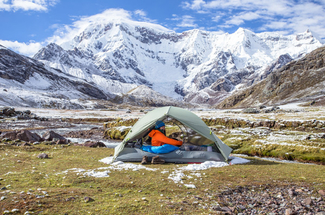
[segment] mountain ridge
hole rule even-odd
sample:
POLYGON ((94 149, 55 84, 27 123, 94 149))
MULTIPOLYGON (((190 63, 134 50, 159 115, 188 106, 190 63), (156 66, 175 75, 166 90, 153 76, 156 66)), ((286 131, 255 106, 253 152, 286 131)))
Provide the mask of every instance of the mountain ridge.
MULTIPOLYGON (((32 76, 33 81, 29 80, 30 74, 28 70, 23 69, 21 74, 15 74, 16 68, 14 64, 7 68, 2 68, 2 81, 17 88, 26 89, 31 93, 35 93, 32 104, 37 104, 35 98, 37 93, 47 95, 45 104, 53 98, 59 97, 62 99, 66 98, 69 105, 74 99, 74 107, 88 107, 89 104, 75 102, 79 98, 92 100, 96 99, 105 100, 116 104, 127 103, 138 105, 185 105, 193 104, 211 106, 217 105, 235 92, 251 86, 265 79, 278 69, 294 60, 300 59, 308 53, 322 45, 312 33, 308 30, 300 34, 284 36, 273 32, 255 33, 247 29, 239 28, 236 32, 221 34, 196 29, 180 33, 176 33, 157 24, 138 22, 125 19, 116 21, 112 20, 104 20, 79 29, 77 34, 71 34, 66 38, 61 38, 61 44, 51 43, 37 52, 30 61, 42 68, 43 73, 41 77, 48 73, 59 74, 56 79, 73 83, 78 83, 82 86, 89 86, 91 94, 87 96, 87 88, 72 84, 73 96, 60 92, 60 97, 53 92, 47 94, 45 86, 50 81, 39 82, 39 88, 28 86, 24 82, 36 84, 37 78, 32 76), (20 85, 12 82, 6 82, 5 76, 16 76, 17 81, 21 81, 20 85)), ((17 55, 14 60, 25 62, 29 61, 17 55)), ((51 84, 52 89, 60 89, 51 84)), ((6 49, 0 47, 0 51, 6 49)))
POLYGON ((33 57, 52 67, 58 68, 65 72, 82 78, 87 76, 88 80, 96 84, 102 89, 118 95, 124 89, 130 90, 136 86, 144 85, 166 96, 192 103, 199 101, 204 101, 209 105, 214 105, 222 100, 215 98, 217 94, 224 98, 231 94, 232 90, 248 87, 254 82, 261 80, 269 74, 265 71, 269 65, 275 62, 281 55, 289 55, 291 59, 296 59, 323 45, 308 31, 300 34, 285 36, 274 33, 255 33, 246 29, 240 28, 232 34, 220 34, 196 29, 180 33, 176 33, 158 25, 153 25, 125 19, 121 21, 108 20, 92 24, 82 29, 75 35, 60 44, 66 52, 64 56, 51 55, 47 56, 42 54, 51 47, 45 47, 33 57), (111 80, 122 83, 121 88, 114 91, 108 87, 112 84, 111 80), (64 58, 74 59, 65 63, 64 58), (215 87, 221 82, 223 87, 215 87))
POLYGON ((276 105, 295 102, 303 102, 324 103, 325 97, 325 93, 324 89, 325 83, 325 46, 322 46, 298 60, 292 61, 273 72, 265 79, 258 83, 244 90, 235 93, 227 98, 216 106, 219 108, 239 108, 263 105, 276 105))

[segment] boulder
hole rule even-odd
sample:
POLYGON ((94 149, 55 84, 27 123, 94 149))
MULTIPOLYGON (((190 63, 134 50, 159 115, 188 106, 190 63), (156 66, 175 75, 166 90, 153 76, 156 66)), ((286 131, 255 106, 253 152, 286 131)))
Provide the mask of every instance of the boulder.
POLYGON ((62 140, 66 140, 66 138, 65 138, 59 134, 55 133, 57 132, 52 131, 49 131, 45 132, 42 136, 43 139, 47 141, 51 141, 56 138, 57 139, 62 140))
POLYGON ((38 142, 42 141, 42 139, 38 134, 30 132, 31 131, 25 130, 19 130, 21 131, 16 131, 8 132, 2 135, 1 137, 3 138, 7 138, 13 140, 17 139, 28 142, 38 142))
POLYGON ((100 147, 106 147, 106 145, 104 143, 97 141, 98 142, 94 141, 86 141, 83 145, 83 146, 95 148, 100 147))
POLYGON ((41 159, 48 159, 49 157, 46 153, 42 153, 37 156, 37 157, 41 159))
POLYGON ((16 136, 17 136, 17 132, 15 131, 11 131, 13 132, 9 132, 2 134, 1 138, 3 139, 10 140, 8 141, 13 140, 17 139, 16 136))
POLYGON ((29 142, 38 142, 42 141, 42 139, 38 134, 30 132, 31 131, 25 130, 23 130, 17 133, 17 138, 24 141, 29 142))
POLYGON ((2 110, 3 115, 4 115, 8 117, 14 116, 15 114, 15 109, 11 107, 4 107, 2 110))

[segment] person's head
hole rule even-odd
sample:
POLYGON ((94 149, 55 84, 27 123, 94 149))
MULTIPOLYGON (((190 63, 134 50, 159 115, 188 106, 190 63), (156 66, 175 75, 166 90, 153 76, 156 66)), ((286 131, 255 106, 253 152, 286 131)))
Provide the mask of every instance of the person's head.
POLYGON ((165 127, 165 123, 162 121, 157 121, 155 124, 155 129, 161 129, 159 130, 163 129, 164 131, 165 127))

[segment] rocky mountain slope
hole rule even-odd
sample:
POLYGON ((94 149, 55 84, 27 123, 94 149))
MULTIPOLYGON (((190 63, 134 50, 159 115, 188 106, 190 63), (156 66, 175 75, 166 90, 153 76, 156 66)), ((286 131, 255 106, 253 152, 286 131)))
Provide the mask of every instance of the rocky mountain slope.
POLYGON ((220 34, 213 32, 194 30, 181 33, 176 33, 156 24, 132 21, 127 19, 102 19, 79 29, 77 33, 61 40, 59 44, 50 44, 39 51, 34 58, 53 68, 59 69, 65 73, 88 81, 94 84, 101 90, 120 96, 140 85, 144 85, 157 92, 175 99, 193 103, 214 105, 219 103, 235 90, 247 87, 258 81, 263 79, 275 69, 289 62, 293 59, 297 59, 322 45, 313 35, 310 31, 295 35, 284 36, 273 33, 261 33, 257 34, 248 30, 240 28, 232 34, 220 34))
POLYGON ((48 106, 60 108, 80 108, 81 106, 78 100, 79 98, 94 99, 101 99, 106 100, 114 97, 113 95, 104 92, 93 85, 81 79, 62 72, 59 70, 47 67, 42 63, 38 61, 18 54, 0 45, 0 104, 3 105, 26 106, 31 106, 35 107, 40 106, 48 106))
POLYGON ((264 80, 242 91, 237 92, 223 101, 222 103, 217 106, 220 108, 245 107, 256 105, 262 105, 260 104, 271 105, 293 102, 309 102, 309 101, 322 103, 325 99, 325 46, 324 46, 313 51, 309 54, 299 60, 293 61, 284 66, 272 73, 264 80))
POLYGON ((104 107, 108 104, 118 104, 126 102, 132 105, 157 105, 155 106, 172 105, 177 106, 182 104, 147 88, 139 92, 135 89, 140 88, 135 85, 128 85, 135 87, 134 92, 126 92, 122 96, 118 96, 100 88, 94 83, 63 72, 61 70, 52 68, 45 65, 37 60, 20 55, 0 45, 0 106, 16 106, 39 107, 47 107, 64 109, 67 108, 71 109, 78 108, 89 108, 104 107), (151 99, 145 98, 145 93, 148 95, 152 94, 151 99))

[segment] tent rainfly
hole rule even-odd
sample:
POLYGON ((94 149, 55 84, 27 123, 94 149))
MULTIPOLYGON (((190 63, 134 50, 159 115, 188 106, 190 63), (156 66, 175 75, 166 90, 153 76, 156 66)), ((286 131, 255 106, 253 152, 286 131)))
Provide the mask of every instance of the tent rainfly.
POLYGON ((128 144, 143 138, 147 134, 149 130, 153 128, 158 120, 162 121, 172 119, 178 122, 191 131, 186 134, 188 137, 188 133, 194 134, 191 139, 190 137, 184 142, 199 146, 206 145, 212 146, 213 150, 188 151, 181 147, 179 150, 164 154, 159 154, 159 156, 167 162, 182 163, 213 161, 227 161, 232 149, 222 142, 198 116, 190 111, 181 108, 170 106, 157 108, 148 113, 136 122, 124 139, 115 149, 113 160, 122 161, 138 162, 142 160, 142 157, 146 155, 149 159, 158 155, 153 153, 143 151, 139 148, 131 146, 128 144), (200 141, 197 140, 199 136, 200 141))

